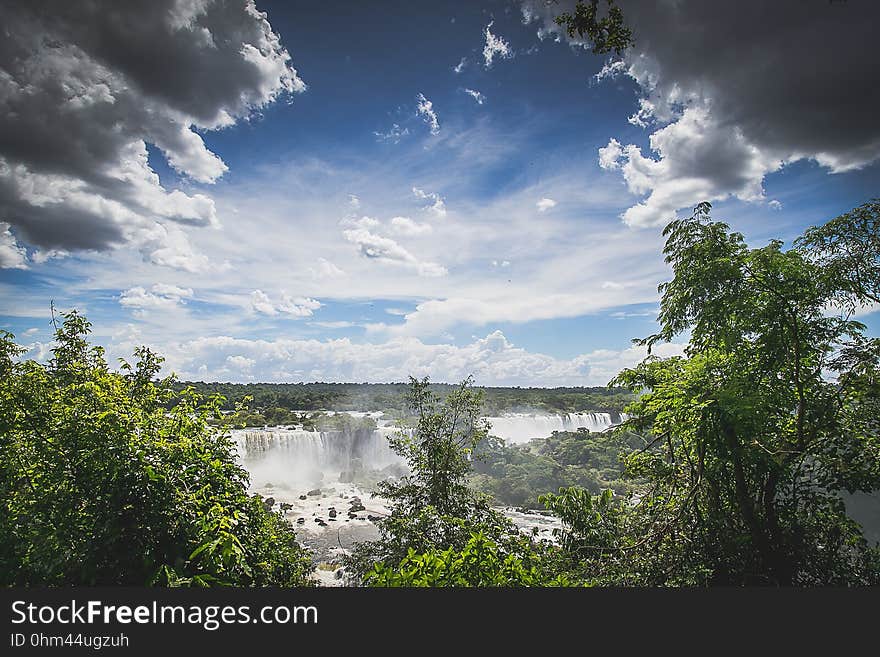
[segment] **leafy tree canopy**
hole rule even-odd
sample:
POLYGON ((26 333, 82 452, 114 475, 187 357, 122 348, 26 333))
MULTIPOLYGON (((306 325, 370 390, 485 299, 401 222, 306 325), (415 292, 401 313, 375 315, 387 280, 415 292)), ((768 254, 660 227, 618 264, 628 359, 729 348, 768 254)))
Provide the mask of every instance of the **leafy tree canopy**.
POLYGON ((89 322, 75 312, 66 315, 56 332, 52 358, 47 365, 17 359, 23 351, 8 332, 0 335, 0 584, 35 585, 302 585, 311 569, 308 555, 298 544, 291 526, 279 515, 269 512, 258 497, 247 494, 247 473, 235 463, 234 447, 227 433, 208 424, 219 417, 220 398, 204 400, 190 390, 174 392, 171 379, 156 380, 163 360, 145 347, 136 350, 136 364, 122 363, 122 373, 109 371, 102 349, 88 344, 89 322))

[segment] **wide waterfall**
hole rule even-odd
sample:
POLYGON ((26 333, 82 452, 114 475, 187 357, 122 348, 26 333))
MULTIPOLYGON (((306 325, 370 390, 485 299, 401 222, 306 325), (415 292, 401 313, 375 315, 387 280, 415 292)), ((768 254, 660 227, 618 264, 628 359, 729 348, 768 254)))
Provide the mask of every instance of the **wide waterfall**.
POLYGON ((252 487, 259 488, 269 483, 295 488, 319 486, 324 483, 346 479, 365 471, 379 471, 403 464, 400 457, 392 451, 387 438, 397 430, 390 426, 380 426, 376 429, 362 428, 344 430, 316 431, 278 427, 238 430, 232 432, 241 463, 250 473, 252 487))
MULTIPOLYGON (((368 415, 378 422, 375 429, 363 427, 339 430, 319 431, 282 427, 269 427, 232 431, 241 464, 250 472, 252 488, 258 489, 270 484, 298 490, 318 487, 335 482, 350 482, 371 473, 375 475, 402 474, 404 465, 401 458, 392 451, 388 438, 399 429, 381 419, 381 413, 350 413, 359 419, 368 415)), ((507 413, 500 416, 486 418, 491 426, 490 433, 512 444, 529 442, 532 438, 547 438, 555 431, 575 431, 582 428, 592 431, 602 431, 627 418, 622 414, 597 413, 544 414, 535 413, 507 413)))
POLYGON ((502 438, 505 442, 515 444, 527 442, 532 439, 549 437, 554 431, 575 431, 581 428, 585 428, 592 432, 604 431, 627 417, 623 414, 617 414, 616 418, 609 413, 590 412, 586 413, 552 414, 506 413, 500 416, 486 418, 491 425, 490 434, 502 438))

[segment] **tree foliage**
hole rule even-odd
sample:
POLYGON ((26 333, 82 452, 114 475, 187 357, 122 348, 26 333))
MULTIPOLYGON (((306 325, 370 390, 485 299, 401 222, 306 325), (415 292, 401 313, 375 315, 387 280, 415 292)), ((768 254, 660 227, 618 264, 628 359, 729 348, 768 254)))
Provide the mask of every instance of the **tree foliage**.
POLYGON ((23 351, 8 332, 0 336, 0 577, 5 585, 148 585, 303 585, 311 565, 288 522, 267 510, 258 497, 247 494, 247 473, 235 463, 234 446, 227 433, 208 424, 219 417, 220 398, 204 400, 189 389, 174 393, 171 379, 156 380, 163 360, 147 348, 138 348, 134 365, 122 362, 121 373, 109 371, 102 349, 88 344, 89 322, 73 311, 56 330, 53 356, 48 364, 17 360, 23 351))
POLYGON ((384 564, 376 564, 366 575, 365 579, 369 586, 384 587, 532 587, 571 586, 566 574, 549 575, 536 557, 522 557, 505 552, 495 543, 481 533, 472 533, 462 549, 448 548, 444 550, 433 550, 420 554, 411 549, 397 567, 389 567, 384 564))
POLYGON ((605 54, 614 51, 619 57, 626 48, 633 44, 633 38, 632 31, 627 27, 621 9, 614 4, 614 0, 606 0, 607 11, 602 16, 599 0, 578 1, 573 12, 563 12, 554 19, 556 23, 564 28, 570 38, 586 39, 592 43, 592 52, 596 54, 605 54))
MULTIPOLYGON (((474 448, 488 436, 489 427, 481 412, 482 393, 473 389, 472 379, 467 379, 441 401, 429 388, 428 379, 411 378, 408 401, 417 421, 411 430, 401 430, 392 441, 392 447, 408 463, 410 474, 397 481, 380 482, 377 493, 389 501, 390 515, 379 522, 379 540, 359 544, 348 562, 349 571, 360 579, 372 571, 373 582, 405 582, 413 569, 433 568, 442 562, 450 571, 436 582, 446 577, 460 578, 477 571, 460 567, 478 556, 505 561, 509 555, 521 561, 530 552, 530 542, 504 516, 491 508, 487 496, 474 491, 468 484, 474 448)), ((470 585, 480 585, 476 579, 470 585)))
POLYGON ((630 528, 618 547, 642 565, 647 583, 676 582, 797 585, 865 583, 878 580, 877 554, 867 547, 859 526, 847 516, 840 493, 880 489, 880 433, 877 420, 880 340, 864 336, 865 326, 847 316, 828 313, 829 306, 858 306, 873 297, 865 282, 880 256, 876 240, 853 228, 866 206, 809 232, 787 252, 776 239, 764 248, 748 249, 741 235, 709 217, 711 206, 702 202, 691 217, 669 223, 664 252, 675 276, 661 287, 660 332, 641 341, 649 346, 689 330, 690 337, 684 356, 665 359, 651 358, 619 375, 613 383, 645 393, 626 410, 634 416, 629 425, 650 435, 650 446, 628 455, 627 470, 648 480, 649 487, 625 522, 630 528), (851 250, 841 244, 862 245, 856 259, 839 255, 851 250))

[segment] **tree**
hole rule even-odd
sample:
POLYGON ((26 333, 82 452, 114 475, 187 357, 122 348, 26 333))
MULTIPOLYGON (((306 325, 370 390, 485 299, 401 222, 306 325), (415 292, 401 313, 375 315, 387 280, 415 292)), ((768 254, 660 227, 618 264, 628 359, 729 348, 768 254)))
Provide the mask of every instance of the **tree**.
POLYGON ((626 26, 621 9, 614 4, 614 0, 606 0, 607 11, 605 15, 600 17, 599 10, 599 0, 589 0, 585 2, 578 0, 573 13, 564 12, 554 19, 557 24, 565 28, 569 38, 586 38, 592 42, 592 52, 596 54, 605 54, 614 51, 619 57, 625 49, 633 44, 633 38, 632 31, 626 26))
POLYGON ((156 380, 163 360, 145 347, 136 350, 136 364, 122 363, 122 373, 109 371, 102 348, 88 344, 89 322, 73 311, 56 330, 52 359, 46 365, 17 359, 23 352, 10 333, 0 334, 0 583, 7 585, 257 585, 303 585, 311 568, 308 554, 299 546, 291 526, 282 517, 267 510, 259 498, 247 494, 247 473, 235 463, 234 445, 223 428, 212 428, 208 421, 219 421, 222 398, 201 399, 190 390, 174 393, 171 378, 156 380))
POLYGON ((650 347, 688 330, 691 334, 683 357, 653 358, 622 372, 612 383, 645 393, 626 410, 635 417, 628 424, 649 434, 651 444, 626 458, 629 473, 645 477, 650 485, 625 521, 629 528, 616 547, 640 563, 646 582, 803 585, 875 583, 880 575, 876 551, 869 549, 857 524, 846 515, 840 492, 870 492, 880 488, 880 429, 879 422, 880 340, 864 336, 865 326, 844 315, 832 315, 828 307, 855 307, 874 299, 880 247, 864 217, 876 215, 876 204, 870 204, 808 232, 787 252, 776 239, 764 248, 748 249, 741 235, 709 217, 711 204, 701 203, 690 218, 672 221, 664 231, 666 261, 673 267, 673 280, 661 285, 660 332, 639 342, 650 347))
POLYGON ((465 552, 503 561, 510 555, 521 561, 530 557, 530 542, 510 521, 490 507, 488 498, 467 486, 473 452, 478 443, 486 438, 489 426, 481 416, 482 393, 474 390, 471 378, 465 380, 442 400, 430 390, 427 378, 420 380, 411 377, 407 399, 416 424, 410 430, 401 430, 391 441, 393 449, 406 461, 411 473, 398 481, 386 481, 379 484, 377 494, 388 500, 391 514, 379 522, 380 539, 359 544, 346 562, 349 572, 358 580, 373 572, 374 583, 398 581, 389 572, 405 573, 416 563, 428 563, 440 559, 450 567, 451 562, 464 558, 465 552))

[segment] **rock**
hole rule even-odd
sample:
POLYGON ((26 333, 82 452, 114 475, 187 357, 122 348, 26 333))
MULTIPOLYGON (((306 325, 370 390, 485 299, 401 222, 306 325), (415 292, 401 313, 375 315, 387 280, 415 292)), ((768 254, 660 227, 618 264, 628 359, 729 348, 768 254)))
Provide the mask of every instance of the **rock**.
POLYGON ((361 499, 357 496, 353 496, 350 501, 351 504, 360 504, 362 503, 361 499))
POLYGON ((293 508, 293 505, 289 503, 283 502, 279 504, 282 511, 287 511, 293 508))
POLYGON ((361 504, 354 504, 350 507, 349 512, 350 514, 353 513, 366 510, 365 506, 361 504))
POLYGON ((311 490, 307 492, 307 496, 320 496, 322 491, 318 488, 311 490))
POLYGON ((305 494, 299 496, 299 500, 307 500, 307 495, 303 495, 305 494))
POLYGON ((263 500, 263 504, 267 509, 271 509, 274 505, 276 500, 272 497, 268 497, 263 500))
POLYGON ((266 483, 264 487, 267 488, 274 488, 274 484, 272 483, 266 483))
POLYGON ((303 517, 299 517, 296 522, 301 525, 305 523, 305 518, 303 517))
POLYGON ((358 518, 357 514, 353 512, 349 512, 348 515, 349 519, 358 519, 358 518))
POLYGON ((336 510, 331 508, 328 513, 329 516, 332 520, 332 518, 336 518, 337 514, 336 510))

